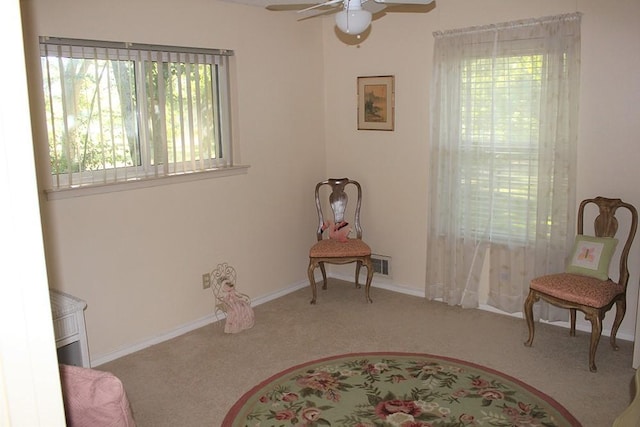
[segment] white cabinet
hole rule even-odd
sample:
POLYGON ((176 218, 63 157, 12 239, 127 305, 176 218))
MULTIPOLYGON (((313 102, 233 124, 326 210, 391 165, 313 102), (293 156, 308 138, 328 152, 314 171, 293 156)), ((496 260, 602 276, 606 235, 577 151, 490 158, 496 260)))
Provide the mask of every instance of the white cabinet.
POLYGON ((90 362, 84 315, 84 310, 87 306, 86 302, 80 299, 65 293, 54 290, 50 290, 50 294, 51 306, 58 357, 60 363, 90 368, 90 362))

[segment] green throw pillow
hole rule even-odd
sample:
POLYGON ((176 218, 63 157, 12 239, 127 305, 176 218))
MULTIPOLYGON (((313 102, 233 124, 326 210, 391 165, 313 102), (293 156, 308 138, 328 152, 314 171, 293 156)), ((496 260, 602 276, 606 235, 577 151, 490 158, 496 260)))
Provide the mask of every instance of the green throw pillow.
POLYGON ((607 280, 610 261, 614 253, 618 240, 610 237, 596 237, 581 235, 577 235, 569 263, 566 270, 567 273, 573 273, 597 278, 601 280, 607 280))

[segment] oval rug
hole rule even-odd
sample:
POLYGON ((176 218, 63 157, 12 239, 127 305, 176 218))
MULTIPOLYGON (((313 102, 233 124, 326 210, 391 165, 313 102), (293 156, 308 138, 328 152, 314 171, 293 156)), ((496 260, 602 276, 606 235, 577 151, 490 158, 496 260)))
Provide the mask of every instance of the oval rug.
POLYGON ((324 358, 295 366, 272 376, 245 393, 231 408, 222 423, 222 427, 269 426, 387 426, 418 427, 471 426, 582 426, 562 405, 552 398, 517 379, 489 368, 461 360, 427 354, 390 352, 346 354, 324 358))

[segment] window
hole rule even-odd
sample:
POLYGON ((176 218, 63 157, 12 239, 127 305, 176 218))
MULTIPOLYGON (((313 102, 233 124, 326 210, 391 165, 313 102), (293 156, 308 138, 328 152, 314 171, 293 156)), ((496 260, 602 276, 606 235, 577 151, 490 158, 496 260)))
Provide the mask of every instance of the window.
POLYGON ((105 184, 199 172, 231 165, 228 73, 231 51, 50 38, 40 38, 40 50, 46 113, 52 190, 105 184))
POLYGON ((486 304, 510 313, 521 311, 531 278, 564 269, 564 256, 573 243, 575 216, 575 195, 580 68, 580 13, 574 13, 434 33, 434 64, 431 89, 431 125, 429 157, 429 197, 426 290, 427 299, 440 298, 451 304, 474 307, 486 298, 486 304), (480 289, 481 280, 489 289, 480 289))
POLYGON ((516 241, 523 242, 535 239, 537 199, 540 96, 541 91, 543 59, 541 54, 472 59, 464 61, 461 71, 461 139, 459 155, 467 159, 461 161, 460 186, 467 188, 469 199, 468 208, 460 211, 462 227, 469 227, 469 232, 480 237, 487 233, 486 224, 490 223, 489 238, 493 241, 516 241))

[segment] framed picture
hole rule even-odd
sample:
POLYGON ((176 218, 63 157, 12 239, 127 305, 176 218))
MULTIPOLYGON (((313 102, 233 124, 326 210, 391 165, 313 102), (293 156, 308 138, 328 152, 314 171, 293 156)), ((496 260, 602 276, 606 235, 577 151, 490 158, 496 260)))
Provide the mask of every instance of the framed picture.
POLYGON ((375 76, 371 77, 357 77, 358 95, 358 130, 381 130, 394 131, 394 76, 375 76))

